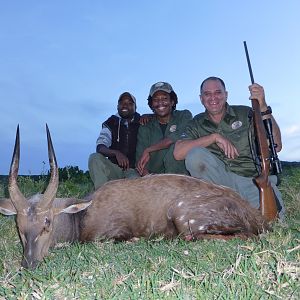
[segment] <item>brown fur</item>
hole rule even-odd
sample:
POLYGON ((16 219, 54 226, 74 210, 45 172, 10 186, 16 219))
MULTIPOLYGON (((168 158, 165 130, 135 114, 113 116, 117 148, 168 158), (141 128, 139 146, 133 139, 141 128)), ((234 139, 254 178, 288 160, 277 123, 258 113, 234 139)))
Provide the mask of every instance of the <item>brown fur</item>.
POLYGON ((118 180, 107 183, 96 191, 92 196, 93 202, 87 211, 85 217, 82 221, 82 228, 79 240, 86 241, 93 240, 98 237, 105 238, 112 238, 118 240, 127 240, 133 237, 144 237, 149 238, 153 236, 162 235, 169 238, 181 235, 186 236, 191 235, 196 238, 206 234, 211 236, 228 235, 238 235, 253 236, 267 229, 267 224, 259 211, 253 208, 235 192, 228 188, 208 183, 198 179, 182 175, 163 174, 128 180, 118 180))
POLYGON ((247 238, 258 234, 269 228, 268 224, 259 211, 253 208, 235 192, 228 188, 211 184, 189 176, 166 174, 148 176, 131 180, 127 179, 110 181, 80 202, 75 199, 55 199, 59 182, 58 175, 58 168, 48 126, 46 125, 49 158, 51 174, 49 184, 44 194, 38 194, 26 199, 19 189, 17 182, 20 152, 19 126, 17 129, 15 145, 10 171, 8 188, 11 199, 4 199, 0 201, 0 212, 6 215, 17 215, 16 221, 23 248, 23 255, 22 266, 29 268, 35 268, 48 252, 50 246, 54 246, 57 242, 74 241, 90 241, 100 238, 120 240, 129 240, 135 237, 142 237, 149 238, 160 235, 169 238, 179 236, 186 240, 209 238, 220 238, 227 239, 235 237, 247 238))
POLYGON ((38 205, 43 199, 43 195, 38 194, 24 201, 20 209, 15 209, 10 199, 0 200, 0 212, 10 215, 17 214, 17 224, 24 250, 22 265, 28 268, 35 268, 40 260, 48 253, 48 248, 58 242, 62 242, 79 240, 83 242, 99 239, 130 240, 135 237, 151 238, 157 236, 162 236, 166 238, 174 238, 178 236, 186 240, 207 239, 230 239, 236 237, 245 239, 256 235, 268 229, 268 224, 257 209, 253 208, 234 191, 226 187, 214 185, 193 177, 182 175, 162 174, 133 179, 126 179, 111 181, 107 183, 83 200, 56 198, 48 208, 40 209, 38 205))

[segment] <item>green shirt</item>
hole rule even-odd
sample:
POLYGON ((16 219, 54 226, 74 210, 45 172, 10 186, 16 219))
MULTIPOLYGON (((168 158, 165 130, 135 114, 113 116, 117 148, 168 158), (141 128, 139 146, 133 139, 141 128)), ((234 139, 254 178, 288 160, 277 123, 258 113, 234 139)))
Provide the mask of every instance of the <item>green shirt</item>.
MULTIPOLYGON (((172 116, 165 130, 164 135, 160 125, 157 119, 155 118, 151 120, 145 125, 140 125, 138 133, 137 141, 136 156, 136 162, 138 162, 142 155, 144 150, 150 146, 157 143, 165 138, 169 138, 175 143, 180 137, 186 126, 188 122, 192 120, 192 113, 188 110, 176 110, 172 112, 172 116)), ((156 151, 150 153, 150 159, 146 167, 150 173, 165 173, 165 169, 163 161, 166 155, 170 154, 169 148, 156 151)))
POLYGON ((249 177, 257 176, 257 171, 252 157, 249 139, 249 129, 253 138, 253 127, 248 116, 251 108, 246 106, 233 106, 227 105, 227 110, 225 116, 219 124, 212 122, 209 118, 207 112, 201 113, 195 116, 193 120, 191 121, 182 135, 181 139, 195 139, 215 133, 218 133, 227 139, 231 141, 238 151, 239 155, 236 159, 228 159, 217 145, 216 143, 209 145, 207 149, 225 163, 226 169, 242 176, 249 177))

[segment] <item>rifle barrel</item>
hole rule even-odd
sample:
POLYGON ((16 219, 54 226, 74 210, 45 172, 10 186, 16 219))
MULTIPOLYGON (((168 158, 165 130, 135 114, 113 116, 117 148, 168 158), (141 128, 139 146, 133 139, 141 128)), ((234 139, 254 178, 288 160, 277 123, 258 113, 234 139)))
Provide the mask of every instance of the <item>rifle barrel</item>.
MULTIPOLYGON (((269 122, 267 128, 265 126, 261 114, 260 105, 257 99, 251 99, 252 105, 254 125, 255 132, 257 143, 258 150, 260 157, 261 167, 261 171, 259 175, 254 179, 257 185, 259 190, 260 205, 260 209, 263 216, 269 221, 274 220, 277 216, 277 206, 275 196, 270 182, 268 177, 270 170, 270 150, 267 137, 272 144, 272 132, 271 133, 271 141, 270 139, 270 135, 266 136, 266 129, 270 129, 272 131, 271 120, 269 119, 265 121, 269 122)), ((244 45, 251 81, 254 85, 254 79, 247 47, 246 41, 244 41, 244 45)), ((274 151, 275 149, 273 140, 273 142, 274 151)))
POLYGON ((252 69, 250 60, 247 47, 246 41, 242 42, 244 43, 244 47, 246 55, 248 67, 251 80, 251 83, 254 84, 254 79, 252 69))

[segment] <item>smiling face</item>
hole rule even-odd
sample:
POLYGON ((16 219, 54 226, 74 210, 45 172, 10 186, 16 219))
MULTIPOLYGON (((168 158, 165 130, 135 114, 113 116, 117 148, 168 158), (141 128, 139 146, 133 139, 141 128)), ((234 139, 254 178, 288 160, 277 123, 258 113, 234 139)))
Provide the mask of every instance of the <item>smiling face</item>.
POLYGON ((151 107, 153 111, 158 118, 159 119, 166 119, 170 118, 173 109, 174 101, 172 101, 169 93, 162 91, 159 91, 155 92, 152 98, 151 107))
POLYGON ((133 116, 135 112, 135 104, 129 95, 124 95, 119 101, 117 106, 118 112, 121 117, 125 119, 132 119, 133 116))
POLYGON ((208 80, 204 82, 201 92, 200 98, 202 103, 206 109, 209 115, 214 119, 221 119, 225 113, 226 109, 227 96, 228 94, 221 82, 218 80, 208 80))

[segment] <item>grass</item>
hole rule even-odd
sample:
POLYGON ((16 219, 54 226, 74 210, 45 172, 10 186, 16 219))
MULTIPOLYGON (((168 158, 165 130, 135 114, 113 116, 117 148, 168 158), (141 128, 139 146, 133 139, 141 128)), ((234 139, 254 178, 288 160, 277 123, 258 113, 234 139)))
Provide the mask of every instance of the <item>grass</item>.
MULTIPOLYGON (((186 242, 179 239, 171 240, 156 239, 150 241, 142 239, 136 242, 113 243, 112 241, 106 241, 83 244, 60 244, 50 251, 50 255, 33 272, 20 267, 22 249, 16 230, 14 218, 0 215, 0 299, 300 299, 300 293, 300 237, 299 232, 300 192, 300 168, 291 168, 284 171, 280 188, 283 194, 287 210, 286 223, 275 223, 273 231, 262 235, 257 240, 206 241, 186 242)), ((58 195, 81 197, 93 189, 88 180, 81 184, 71 178, 60 183, 58 195)), ((22 176, 18 184, 25 195, 43 191, 47 183, 44 177, 37 180, 22 176)), ((7 184, 3 181, 0 185, 0 197, 7 196, 7 184)))

